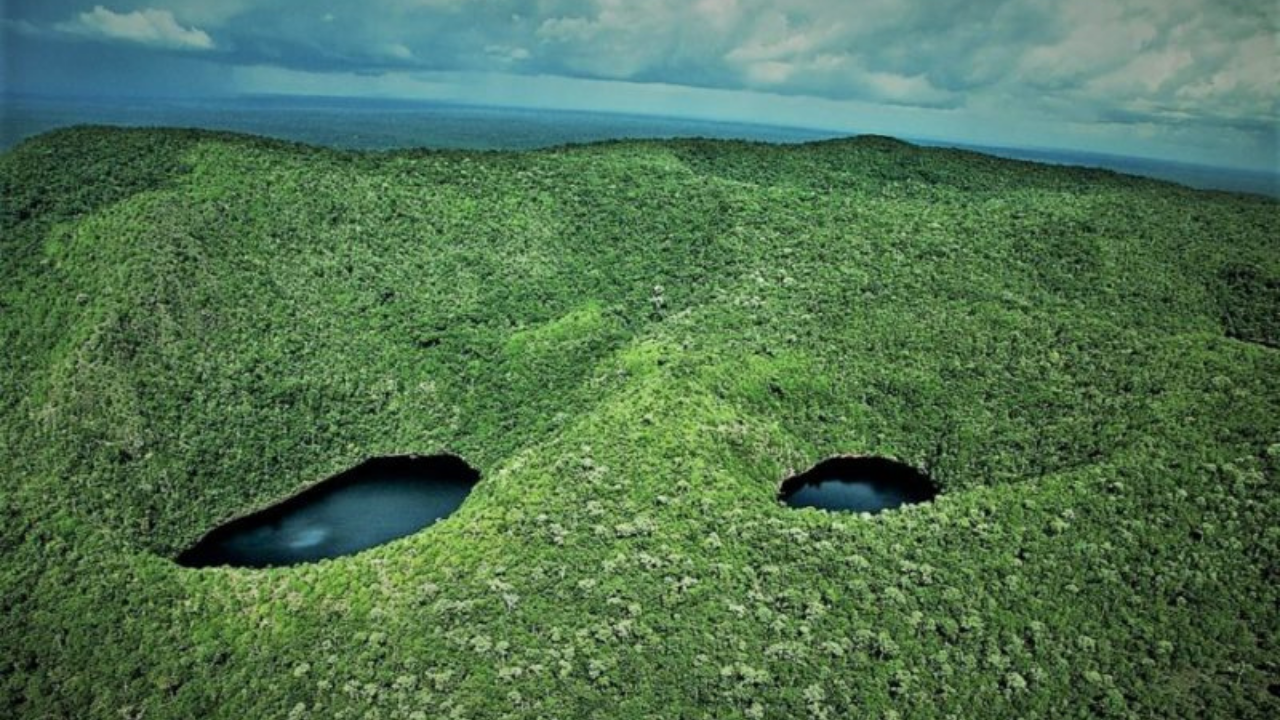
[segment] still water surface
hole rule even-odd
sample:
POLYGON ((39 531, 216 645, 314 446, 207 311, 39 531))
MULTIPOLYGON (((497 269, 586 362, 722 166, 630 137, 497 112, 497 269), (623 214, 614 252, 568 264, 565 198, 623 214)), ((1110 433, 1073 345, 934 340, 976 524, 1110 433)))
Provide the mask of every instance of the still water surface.
POLYGON ((907 504, 919 503, 933 498, 937 491, 935 486, 923 473, 908 465, 884 458, 870 457, 837 457, 823 461, 810 470, 784 481, 778 498, 791 507, 814 507, 828 510, 875 513, 907 504))
POLYGON ((372 459, 276 505, 218 527, 176 558, 179 563, 188 567, 231 566, 256 568, 289 565, 348 555, 413 533, 452 513, 461 505, 479 478, 479 473, 455 456, 404 456, 372 459))

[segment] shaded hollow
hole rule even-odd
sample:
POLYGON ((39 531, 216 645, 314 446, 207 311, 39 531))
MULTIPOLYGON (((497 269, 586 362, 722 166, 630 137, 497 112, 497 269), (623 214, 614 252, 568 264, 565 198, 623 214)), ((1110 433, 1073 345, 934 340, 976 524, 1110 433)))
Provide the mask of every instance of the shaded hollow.
POLYGON ((347 555, 409 535, 452 513, 461 505, 481 475, 457 456, 440 455, 436 456, 398 456, 374 458, 265 509, 216 527, 175 559, 179 564, 190 567, 233 566, 257 568, 298 564, 347 555))
POLYGON ((812 507, 830 510, 875 513, 907 504, 914 504, 932 499, 938 493, 935 484, 922 472, 910 466, 890 459, 877 457, 842 457, 824 460, 809 470, 784 480, 779 491, 779 500, 792 507, 812 507))

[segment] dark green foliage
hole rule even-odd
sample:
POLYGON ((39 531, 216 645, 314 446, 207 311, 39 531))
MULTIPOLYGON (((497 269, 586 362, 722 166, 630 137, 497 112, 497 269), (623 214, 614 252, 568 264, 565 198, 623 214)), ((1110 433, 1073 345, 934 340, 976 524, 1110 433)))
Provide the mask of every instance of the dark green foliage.
POLYGON ((84 129, 37 137, 0 158, 0 391, 0 715, 22 717, 434 718, 1273 717, 1278 713, 1280 402, 1278 205, 1260 197, 1200 192, 1105 172, 1042 166, 867 137, 792 147, 713 141, 621 142, 526 153, 403 152, 362 155, 197 131, 84 129), (458 452, 485 475, 465 506, 429 531, 348 558, 272 571, 182 569, 167 559, 210 527, 377 454, 458 452), (829 455, 884 454, 927 469, 945 491, 936 501, 868 518, 778 506, 777 482, 829 455))
POLYGON ((1220 276, 1223 320, 1228 336, 1280 349, 1280 274, 1267 274, 1261 268, 1247 265, 1233 264, 1222 269, 1220 276))

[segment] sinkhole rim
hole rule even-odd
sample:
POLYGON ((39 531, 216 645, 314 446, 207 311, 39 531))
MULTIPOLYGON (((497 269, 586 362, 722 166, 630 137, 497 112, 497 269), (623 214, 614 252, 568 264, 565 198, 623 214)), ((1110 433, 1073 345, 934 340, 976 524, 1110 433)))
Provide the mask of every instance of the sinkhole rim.
POLYGON ((931 502, 942 493, 942 489, 926 470, 889 456, 850 454, 840 454, 824 458, 802 472, 794 472, 779 483, 775 499, 788 510, 816 509, 828 512, 846 513, 858 515, 863 513, 876 514, 909 506, 931 502), (857 510, 849 508, 833 508, 809 505, 794 505, 788 500, 802 489, 828 481, 839 475, 863 475, 869 472, 874 476, 883 475, 893 478, 894 484, 904 481, 906 498, 899 504, 874 510, 857 510))
MULTIPOLYGON (((467 495, 454 510, 417 530, 353 552, 322 559, 331 560, 355 555, 426 530, 453 515, 463 507, 478 483, 483 480, 483 473, 460 454, 447 452, 423 453, 409 453, 368 456, 344 470, 309 483, 300 489, 218 522, 170 557, 170 561, 185 569, 194 570, 228 569, 243 570, 278 569, 313 564, 320 560, 278 565, 259 566, 218 564, 193 564, 200 556, 195 551, 202 546, 253 524, 279 518, 289 513, 293 506, 315 500, 327 494, 353 486, 365 480, 364 474, 381 470, 385 472, 426 463, 446 465, 446 470, 458 471, 457 477, 470 486, 467 495)), ((430 478, 422 478, 423 483, 433 482, 430 478)))

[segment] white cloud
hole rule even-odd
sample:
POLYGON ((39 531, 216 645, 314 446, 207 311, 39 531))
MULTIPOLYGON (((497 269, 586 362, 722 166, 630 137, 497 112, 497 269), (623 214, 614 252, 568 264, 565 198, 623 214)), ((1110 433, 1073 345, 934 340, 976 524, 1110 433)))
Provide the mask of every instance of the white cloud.
POLYGON ((537 31, 537 36, 543 40, 561 42, 572 42, 592 39, 599 30, 598 26, 584 18, 578 17, 556 17, 543 20, 537 31))
POLYGON ((772 26, 765 37, 755 37, 743 45, 729 52, 725 57, 731 61, 768 61, 801 56, 809 53, 822 44, 822 34, 813 30, 799 30, 789 27, 784 18, 772 26))
POLYGON ((1110 71, 1141 55, 1160 34, 1151 18, 1129 12, 1123 6, 1116 4, 1077 1, 1062 4, 1055 22, 1057 26, 1070 29, 1057 43, 1028 46, 1018 64, 1017 79, 1034 87, 1057 87, 1072 85, 1110 71))
POLYGON ((625 3, 618 0, 598 0, 589 17, 579 14, 553 15, 538 22, 533 39, 543 50, 537 54, 553 65, 551 70, 589 77, 627 79, 648 73, 661 73, 678 64, 688 54, 698 55, 706 50, 691 33, 694 27, 682 25, 679 18, 689 10, 673 0, 662 0, 651 3, 625 3))
POLYGON ((773 60, 765 60, 757 62, 752 62, 747 65, 745 70, 747 79, 753 84, 760 85, 776 85, 785 83, 796 69, 791 63, 773 60))
POLYGON ((211 37, 198 27, 181 27, 170 10, 147 8, 126 13, 116 13, 100 5, 89 11, 83 12, 70 21, 59 23, 56 27, 59 31, 91 37, 132 42, 155 47, 185 50, 210 50, 215 46, 211 37))
POLYGON ((503 45, 488 45, 484 47, 484 52, 488 55, 496 59, 505 63, 517 62, 526 60, 530 58, 531 54, 526 48, 503 45))
MULTIPOLYGON (((261 0, 152 0, 171 12, 179 23, 190 25, 197 25, 203 28, 220 28, 252 7, 256 3, 261 5, 261 0)), ((134 0, 135 4, 144 0, 134 0)))
POLYGON ((923 74, 907 76, 894 73, 872 72, 865 75, 865 83, 873 92, 873 97, 886 101, 925 105, 947 102, 950 98, 950 94, 936 89, 923 74))
POLYGON ((408 47, 402 43, 387 43, 381 49, 381 54, 389 58, 400 60, 413 60, 415 57, 413 51, 408 47))
MULTIPOLYGON (((118 12, 99 6, 55 27, 39 24, 39 33, 64 32, 170 48, 206 50, 215 45, 206 30, 217 33, 220 62, 235 66, 271 65, 303 72, 353 73, 365 78, 388 72, 510 73, 514 76, 575 78, 584 88, 599 80, 756 93, 774 103, 781 97, 910 108, 975 125, 1000 125, 994 138, 1015 141, 1013 117, 1033 136, 1063 123, 1114 128, 1115 133, 1159 134, 1180 147, 1199 132, 1208 145, 1237 136, 1274 155, 1280 112, 1280 53, 1276 52, 1280 6, 1273 0, 708 0, 487 0, 364 0, 358 13, 332 2, 309 0, 96 0, 117 3, 118 12)), ((9 26, 7 33, 34 33, 34 28, 9 26)))
POLYGON ((707 21, 714 30, 723 31, 731 27, 738 19, 740 15, 740 8, 737 0, 698 0, 694 6, 695 12, 707 21))

